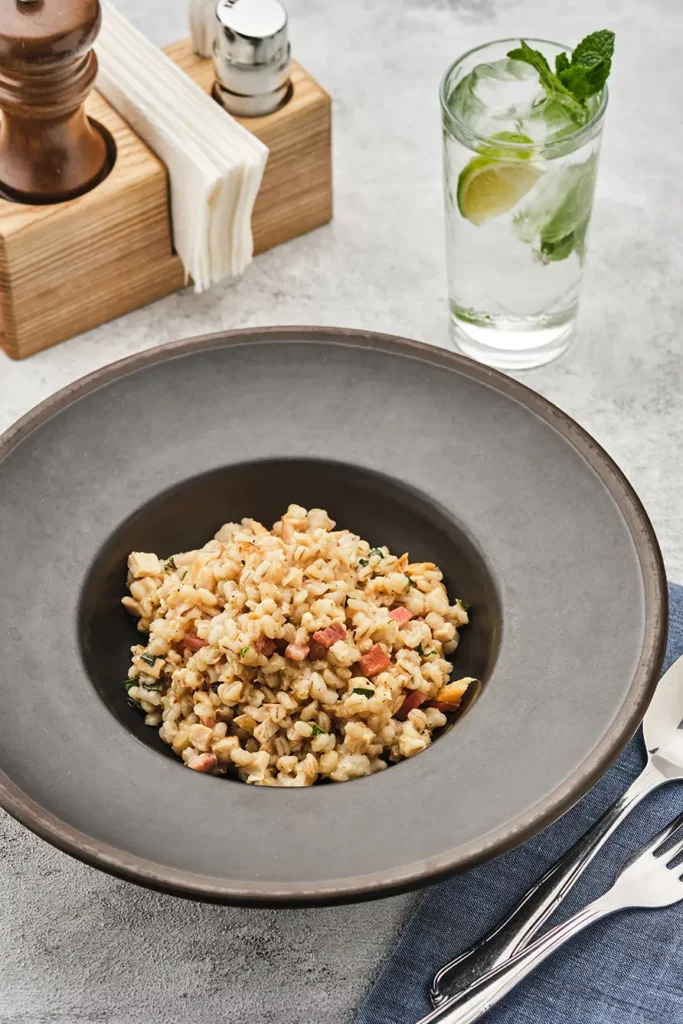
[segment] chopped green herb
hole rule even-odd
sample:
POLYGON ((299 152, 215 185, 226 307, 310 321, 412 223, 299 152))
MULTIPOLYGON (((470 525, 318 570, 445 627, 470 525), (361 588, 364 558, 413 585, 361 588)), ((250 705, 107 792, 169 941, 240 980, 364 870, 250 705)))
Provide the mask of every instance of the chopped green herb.
POLYGON ((370 553, 370 557, 376 556, 380 558, 384 558, 384 553, 382 549, 376 547, 376 548, 371 549, 370 553))
POLYGON ((164 571, 177 571, 177 566, 172 555, 164 564, 164 571))
POLYGON ((139 679, 135 678, 129 678, 124 681, 124 686, 127 692, 134 686, 139 685, 139 679))
POLYGON ((249 651, 250 650, 250 646, 246 646, 240 650, 240 657, 245 657, 249 651))
POLYGON ((405 592, 409 592, 410 588, 415 586, 415 581, 406 573, 406 577, 408 580, 408 585, 405 592))
POLYGON ((147 682, 140 683, 141 687, 149 691, 161 691, 163 687, 162 681, 155 681, 148 683, 147 682))
POLYGON ((188 571, 189 570, 185 569, 180 577, 181 582, 184 581, 187 575, 188 571))
POLYGON ((369 564, 369 560, 364 558, 360 558, 359 560, 359 564, 364 567, 367 567, 369 564))
POLYGON ((359 687, 357 688, 353 688, 352 693, 362 695, 370 698, 375 695, 375 690, 366 688, 359 687))
POLYGON ((456 604, 460 605, 463 609, 466 612, 470 610, 471 605, 462 601, 459 597, 456 600, 456 604))
POLYGON ((127 696, 127 702, 129 706, 139 711, 141 708, 139 703, 129 696, 128 698, 127 696))
POLYGON ((162 656, 157 656, 151 655, 147 653, 140 654, 140 660, 153 667, 157 659, 162 656))
POLYGON ((435 650, 427 651, 424 648, 422 643, 420 643, 417 648, 417 652, 423 657, 438 656, 439 651, 435 650))
POLYGON ((312 735, 321 735, 325 734, 325 731, 321 729, 316 725, 312 723, 308 723, 311 724, 312 731, 312 735))

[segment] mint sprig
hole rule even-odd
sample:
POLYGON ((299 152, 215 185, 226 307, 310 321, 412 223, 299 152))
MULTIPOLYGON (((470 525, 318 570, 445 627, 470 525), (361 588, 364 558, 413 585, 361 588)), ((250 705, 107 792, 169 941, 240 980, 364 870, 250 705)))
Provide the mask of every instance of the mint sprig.
POLYGON ((531 47, 522 39, 520 47, 509 51, 507 55, 510 59, 526 62, 537 70, 541 83, 549 97, 563 104, 577 123, 582 123, 585 116, 583 107, 559 78, 551 69, 546 58, 541 52, 531 47))
POLYGON ((543 53, 529 46, 524 40, 520 40, 520 47, 509 51, 507 55, 510 59, 526 62, 536 69, 543 87, 550 98, 562 104, 575 122, 579 125, 585 124, 590 115, 586 100, 602 91, 610 72, 614 50, 615 34, 608 30, 600 30, 585 37, 572 52, 571 59, 565 53, 557 54, 554 73, 543 53))

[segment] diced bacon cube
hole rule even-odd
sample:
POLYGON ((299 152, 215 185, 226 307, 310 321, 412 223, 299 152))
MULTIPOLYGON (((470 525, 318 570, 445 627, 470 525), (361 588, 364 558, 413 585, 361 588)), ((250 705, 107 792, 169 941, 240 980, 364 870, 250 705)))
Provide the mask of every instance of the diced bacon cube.
POLYGON ((420 691, 416 690, 408 694, 405 698, 401 706, 394 716, 396 720, 401 721, 406 720, 409 712, 419 707, 426 702, 427 698, 425 694, 420 691))
POLYGON ((310 650, 309 645, 298 645, 291 643, 289 643, 285 651, 285 656, 291 660, 300 662, 306 659, 310 650))
POLYGON ((270 658, 276 649, 275 641, 267 636, 260 636, 255 642, 254 646, 257 652, 263 655, 267 658, 270 658))
POLYGON ((216 755, 212 753, 201 753, 190 758, 187 763, 187 767, 199 772, 208 773, 212 771, 218 764, 218 759, 216 755))
POLYGON ((206 640, 202 639, 192 632, 185 633, 183 640, 183 644, 189 649, 196 652, 209 644, 206 640))
POLYGON ((328 650, 338 641, 345 639, 346 635, 346 628, 342 625, 338 623, 334 623, 323 630, 318 631, 313 634, 313 640, 328 650))
POLYGON ((401 626, 410 621, 413 617, 413 613, 409 611, 406 607, 401 606, 392 610, 389 614, 389 618, 397 622, 401 626))
POLYGON ((379 644, 375 644, 369 651, 360 658, 359 665, 361 673, 366 677, 369 678, 387 669, 390 664, 390 660, 382 648, 379 644))

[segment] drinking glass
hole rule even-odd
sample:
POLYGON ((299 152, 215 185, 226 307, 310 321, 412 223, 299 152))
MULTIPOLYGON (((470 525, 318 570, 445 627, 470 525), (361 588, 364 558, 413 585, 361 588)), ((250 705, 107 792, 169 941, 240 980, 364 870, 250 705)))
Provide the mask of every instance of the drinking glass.
MULTIPOLYGON (((494 42, 469 51, 453 63, 442 80, 440 94, 443 121, 445 194, 451 341, 460 352, 493 366, 510 370, 539 366, 561 356, 574 337, 597 170, 603 120, 608 98, 607 89, 589 100, 585 123, 578 126, 561 104, 545 94, 534 67, 505 55, 520 44, 518 38, 494 42)), ((544 53, 551 65, 559 52, 571 53, 571 49, 548 41, 528 39, 530 45, 544 53)))

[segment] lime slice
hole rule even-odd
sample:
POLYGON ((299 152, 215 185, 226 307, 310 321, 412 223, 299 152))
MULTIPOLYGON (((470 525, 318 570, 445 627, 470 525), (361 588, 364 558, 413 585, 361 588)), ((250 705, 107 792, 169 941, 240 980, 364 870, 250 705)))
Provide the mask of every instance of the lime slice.
POLYGON ((516 160, 497 160, 489 156, 479 156, 473 158, 461 172, 458 179, 457 200, 460 213, 473 224, 480 225, 511 210, 533 187, 545 171, 542 167, 526 159, 516 160))

